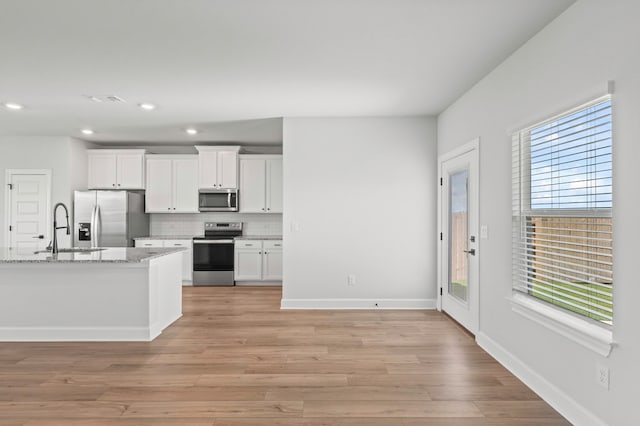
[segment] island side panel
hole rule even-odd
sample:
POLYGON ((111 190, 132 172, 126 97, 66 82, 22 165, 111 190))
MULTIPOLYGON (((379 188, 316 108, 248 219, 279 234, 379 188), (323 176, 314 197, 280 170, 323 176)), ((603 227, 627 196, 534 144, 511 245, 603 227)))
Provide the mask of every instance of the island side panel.
POLYGON ((0 265, 0 341, 151 341, 149 302, 149 261, 139 263, 87 264, 51 263, 25 263, 0 265))
POLYGON ((149 318, 151 339, 157 337, 163 330, 182 316, 182 253, 180 252, 152 259, 149 263, 149 318))

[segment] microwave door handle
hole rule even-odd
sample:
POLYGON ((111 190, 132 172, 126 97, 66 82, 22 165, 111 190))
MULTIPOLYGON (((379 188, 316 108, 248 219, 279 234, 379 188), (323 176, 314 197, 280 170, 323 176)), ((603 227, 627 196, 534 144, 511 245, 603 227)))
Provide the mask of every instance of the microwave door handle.
POLYGON ((228 208, 231 209, 231 192, 229 192, 227 198, 228 204, 228 208))

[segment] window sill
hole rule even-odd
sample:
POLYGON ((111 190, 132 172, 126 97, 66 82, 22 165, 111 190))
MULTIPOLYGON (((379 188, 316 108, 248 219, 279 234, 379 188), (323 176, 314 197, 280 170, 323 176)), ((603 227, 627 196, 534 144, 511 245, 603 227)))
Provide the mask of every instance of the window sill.
POLYGON ((579 344, 604 357, 608 357, 615 344, 613 341, 612 331, 562 311, 546 304, 534 300, 530 297, 520 294, 514 293, 508 300, 511 302, 513 311, 579 344))

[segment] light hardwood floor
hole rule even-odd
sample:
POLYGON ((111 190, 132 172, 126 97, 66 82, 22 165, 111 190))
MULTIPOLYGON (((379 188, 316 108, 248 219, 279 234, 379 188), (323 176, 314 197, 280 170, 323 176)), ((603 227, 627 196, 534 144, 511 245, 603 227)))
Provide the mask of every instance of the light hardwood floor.
POLYGON ((151 343, 0 343, 0 425, 300 425, 463 425, 565 425, 569 423, 475 344, 474 340, 446 316, 434 311, 279 311, 280 288, 188 288, 184 289, 184 316, 151 343))

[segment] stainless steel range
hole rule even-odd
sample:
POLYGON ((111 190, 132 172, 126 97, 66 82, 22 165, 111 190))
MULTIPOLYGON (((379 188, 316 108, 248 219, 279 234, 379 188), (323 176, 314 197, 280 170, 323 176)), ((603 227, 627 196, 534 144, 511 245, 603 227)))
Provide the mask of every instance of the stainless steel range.
POLYGON ((193 242, 193 286, 234 286, 234 237, 242 235, 242 222, 206 222, 204 226, 204 237, 194 237, 193 242))

